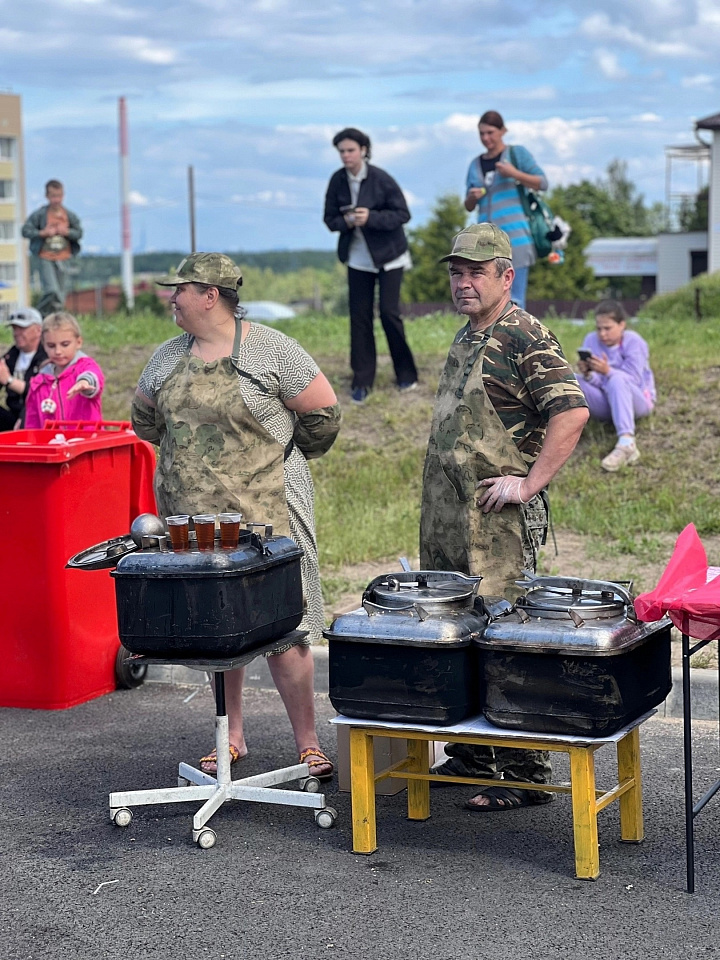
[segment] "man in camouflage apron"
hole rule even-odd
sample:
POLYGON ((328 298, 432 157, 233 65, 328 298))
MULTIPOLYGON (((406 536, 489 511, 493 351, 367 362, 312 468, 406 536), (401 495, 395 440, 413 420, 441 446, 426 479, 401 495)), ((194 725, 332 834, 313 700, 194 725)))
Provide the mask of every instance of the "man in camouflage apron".
MULTIPOLYGON (((544 490, 574 449, 589 414, 582 393, 553 333, 509 300, 513 277, 511 246, 506 234, 491 223, 470 226, 454 237, 452 251, 440 261, 448 261, 452 294, 457 310, 469 319, 451 346, 438 389, 424 471, 420 539, 420 569, 452 570, 483 577, 482 594, 514 600, 520 591, 515 583, 523 569, 534 571, 547 526, 544 490)), ((458 776, 498 777, 529 782, 549 782, 550 774, 549 756, 546 752, 454 744, 445 748, 451 759, 435 771, 458 776)), ((466 805, 474 811, 489 811, 549 801, 551 794, 490 787, 466 805)))

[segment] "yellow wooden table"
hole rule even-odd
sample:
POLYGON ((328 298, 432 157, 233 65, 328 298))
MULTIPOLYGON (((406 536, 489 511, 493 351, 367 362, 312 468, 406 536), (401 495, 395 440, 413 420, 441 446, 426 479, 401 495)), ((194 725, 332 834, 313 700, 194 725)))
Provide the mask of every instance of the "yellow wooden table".
POLYGON ((430 815, 430 781, 500 786, 571 794, 573 819, 576 872, 577 878, 591 880, 600 874, 597 814, 615 800, 619 801, 621 840, 637 844, 643 840, 642 794, 639 737, 639 726, 657 711, 653 710, 612 735, 598 738, 505 730, 488 723, 483 716, 468 719, 454 726, 432 726, 362 720, 339 716, 330 722, 349 726, 353 845, 354 853, 371 854, 377 849, 375 783, 389 777, 407 780, 408 819, 425 821, 430 815), (437 740, 568 753, 570 761, 571 784, 539 784, 504 780, 440 776, 429 772, 428 742, 437 740), (380 772, 374 772, 373 736, 400 738, 407 741, 407 758, 380 772), (608 744, 615 744, 617 752, 618 783, 608 790, 596 789, 594 758, 595 751, 608 744))

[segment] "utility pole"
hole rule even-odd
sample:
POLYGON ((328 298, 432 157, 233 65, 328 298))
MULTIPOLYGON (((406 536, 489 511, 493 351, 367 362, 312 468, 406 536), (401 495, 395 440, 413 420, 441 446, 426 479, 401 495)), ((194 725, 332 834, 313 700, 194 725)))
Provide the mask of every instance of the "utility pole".
POLYGON ((188 188, 189 210, 190 236, 190 253, 196 253, 195 211, 194 169, 192 165, 188 167, 188 188))
POLYGON ((132 310, 134 306, 134 281, 133 260, 131 240, 131 227, 129 193, 129 144, 126 101, 124 97, 119 97, 119 104, 120 174, 122 258, 121 263, 122 286, 128 310, 132 310))

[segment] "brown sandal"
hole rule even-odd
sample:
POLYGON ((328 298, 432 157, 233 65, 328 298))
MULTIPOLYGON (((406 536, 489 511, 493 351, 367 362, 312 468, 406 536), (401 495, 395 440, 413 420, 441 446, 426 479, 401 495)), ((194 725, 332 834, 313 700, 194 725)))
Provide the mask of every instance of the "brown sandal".
MULTIPOLYGON (((200 768, 202 772, 210 774, 217 772, 217 755, 216 748, 213 748, 207 756, 200 758, 200 768), (214 769, 210 768, 210 764, 214 765, 214 769)), ((230 762, 231 766, 243 759, 240 754, 239 750, 234 744, 230 743, 229 748, 230 762)))
POLYGON ((326 782, 332 779, 334 772, 334 766, 331 760, 323 753, 319 747, 311 747, 302 751, 299 757, 299 763, 307 763, 310 775, 314 777, 321 782, 326 782), (316 768, 322 767, 328 765, 331 767, 331 771, 321 774, 315 772, 316 768), (310 756, 318 759, 308 760, 310 756))

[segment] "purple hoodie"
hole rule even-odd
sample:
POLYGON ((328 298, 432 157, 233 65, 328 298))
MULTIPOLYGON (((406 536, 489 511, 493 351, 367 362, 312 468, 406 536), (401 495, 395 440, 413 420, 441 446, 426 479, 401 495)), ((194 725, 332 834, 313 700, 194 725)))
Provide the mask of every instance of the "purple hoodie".
MULTIPOLYGON (((647 343, 637 332, 625 329, 620 343, 612 347, 604 346, 595 331, 588 334, 583 341, 583 348, 591 351, 594 356, 601 358, 605 353, 611 370, 609 376, 615 371, 622 371, 641 389, 648 400, 654 404, 656 397, 656 392, 653 374, 649 366, 649 351, 647 343)), ((592 371, 588 381, 602 388, 608 377, 592 371)))

